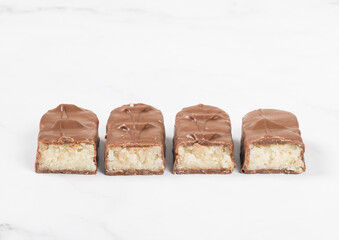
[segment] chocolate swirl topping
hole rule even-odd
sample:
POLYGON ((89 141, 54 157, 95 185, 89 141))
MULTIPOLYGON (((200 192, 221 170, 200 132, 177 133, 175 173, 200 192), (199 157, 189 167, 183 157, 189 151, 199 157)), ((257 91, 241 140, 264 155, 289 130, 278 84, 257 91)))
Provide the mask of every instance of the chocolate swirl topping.
POLYGON ((119 146, 138 147, 159 145, 164 146, 165 132, 163 117, 161 111, 149 105, 138 103, 139 104, 122 105, 124 106, 114 109, 111 113, 106 128, 107 132, 106 137, 106 146, 119 146))
POLYGON ((227 113, 220 109, 216 107, 200 104, 199 105, 188 107, 183 109, 178 113, 176 117, 175 126, 174 147, 176 148, 180 145, 192 145, 195 143, 202 145, 228 145, 233 150, 233 143, 231 131, 231 126, 230 119, 227 113))
POLYGON ((92 112, 88 110, 69 104, 62 104, 57 107, 47 112, 42 118, 40 122, 40 130, 38 138, 39 143, 57 144, 70 143, 91 143, 96 144, 98 137, 98 126, 99 122, 97 116, 92 112))
POLYGON ((295 143, 299 144, 303 147, 303 142, 301 136, 297 119, 295 115, 289 112, 280 110, 270 109, 259 109, 248 113, 243 117, 242 134, 242 145, 247 146, 254 143, 262 144, 279 143, 295 143))

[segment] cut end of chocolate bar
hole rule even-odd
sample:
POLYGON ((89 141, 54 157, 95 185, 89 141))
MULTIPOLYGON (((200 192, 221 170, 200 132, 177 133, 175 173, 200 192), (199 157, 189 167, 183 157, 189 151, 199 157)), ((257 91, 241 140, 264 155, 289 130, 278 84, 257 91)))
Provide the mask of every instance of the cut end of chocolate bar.
POLYGON ((233 143, 231 129, 230 119, 227 113, 216 107, 201 104, 185 108, 177 114, 175 125, 174 148, 174 159, 173 174, 193 174, 197 173, 206 174, 225 174, 232 173, 235 166, 235 163, 233 159, 233 143))
POLYGON ((195 173, 231 173, 234 168, 234 163, 232 160, 231 152, 228 146, 221 145, 217 146, 204 146, 199 144, 195 144, 192 146, 178 146, 178 156, 176 166, 174 173, 178 174, 195 173))
POLYGON ((146 174, 152 174, 163 173, 165 168, 162 156, 162 148, 159 146, 153 146, 149 147, 110 147, 108 150, 108 154, 106 162, 106 173, 109 175, 130 175, 143 173, 146 174))
POLYGON ((149 105, 140 104, 130 104, 117 108, 112 111, 107 124, 107 135, 105 159, 105 167, 107 175, 142 175, 163 174, 165 169, 164 143, 165 135, 165 131, 162 113, 157 109, 149 105))
POLYGON ((98 127, 99 122, 97 116, 91 111, 69 104, 61 104, 56 108, 49 111, 42 117, 40 124, 40 130, 38 138, 38 145, 35 169, 37 173, 63 173, 86 174, 95 174, 97 170, 97 163, 98 127))
POLYGON ((95 146, 92 144, 79 143, 81 144, 40 144, 38 149, 38 153, 39 159, 36 164, 36 172, 41 173, 71 173, 96 174, 96 153, 95 146))
POLYGON ((296 116, 289 112, 273 109, 258 109, 247 114, 243 119, 242 133, 241 156, 242 166, 241 173, 289 173, 298 174, 304 172, 306 168, 305 166, 304 155, 305 147, 302 140, 298 122, 296 116))
POLYGON ((269 144, 265 145, 249 145, 249 155, 247 164, 241 169, 243 173, 261 173, 269 172, 300 173, 304 172, 305 165, 302 159, 303 147, 297 144, 269 144))

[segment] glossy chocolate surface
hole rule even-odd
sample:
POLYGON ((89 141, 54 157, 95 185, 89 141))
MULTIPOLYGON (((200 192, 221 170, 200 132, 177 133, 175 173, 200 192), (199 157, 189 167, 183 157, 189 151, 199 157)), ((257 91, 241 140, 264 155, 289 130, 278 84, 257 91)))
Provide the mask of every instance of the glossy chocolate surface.
POLYGON ((49 111, 42 117, 40 124, 40 130, 38 138, 39 143, 57 144, 70 143, 96 143, 98 138, 98 126, 99 122, 97 116, 92 112, 88 110, 69 104, 61 104, 56 108, 49 111))
POLYGON ((163 117, 161 111, 149 105, 139 103, 137 104, 133 104, 127 105, 114 109, 111 113, 107 123, 106 146, 126 146, 130 147, 151 146, 158 145, 162 146, 164 144, 165 136, 165 131, 163 117))
MULTIPOLYGON (((68 145, 83 143, 94 145, 95 156, 98 145, 98 126, 99 122, 96 114, 88 110, 69 104, 62 104, 54 109, 50 110, 45 114, 43 116, 40 122, 40 130, 38 138, 38 147, 35 168, 36 172, 53 173, 67 173, 90 174, 95 174, 97 171, 84 171, 70 170, 68 169, 55 171, 47 170, 39 170, 39 163, 40 157, 39 148, 40 144, 70 144, 68 145)), ((97 165, 96 157, 93 161, 97 165)))
MULTIPOLYGON (((105 158, 106 164, 109 148, 116 147, 142 147, 161 146, 164 165, 165 167, 165 130, 163 116, 161 111, 149 105, 140 103, 134 104, 124 105, 113 110, 111 113, 107 123, 106 147, 105 158)), ((125 170, 118 173, 107 171, 107 163, 106 166, 106 174, 113 175, 133 175, 138 174, 142 175, 151 174, 162 174, 165 170, 150 171, 146 169, 144 170, 125 170)))
MULTIPOLYGON (((254 145, 281 144, 297 144, 301 146, 302 150, 302 159, 304 162, 304 154, 305 148, 299 128, 298 120, 295 115, 289 112, 275 109, 259 109, 248 113, 243 117, 242 126, 241 156, 242 166, 242 172, 249 172, 247 169, 247 164, 249 153, 249 146, 253 144, 254 145)), ((279 172, 294 173, 289 171, 279 170, 266 170, 256 170, 257 173, 281 173, 279 172)))
MULTIPOLYGON (((216 107, 207 105, 201 104, 185 108, 184 108, 176 115, 174 140, 174 167, 173 171, 177 174, 176 164, 178 157, 178 146, 190 146, 194 144, 198 144, 208 146, 224 145, 229 147, 231 154, 231 158, 233 161, 233 142, 231 130, 231 125, 229 115, 224 111, 216 107)), ((223 173, 218 170, 211 170, 191 169, 186 173, 223 173)))

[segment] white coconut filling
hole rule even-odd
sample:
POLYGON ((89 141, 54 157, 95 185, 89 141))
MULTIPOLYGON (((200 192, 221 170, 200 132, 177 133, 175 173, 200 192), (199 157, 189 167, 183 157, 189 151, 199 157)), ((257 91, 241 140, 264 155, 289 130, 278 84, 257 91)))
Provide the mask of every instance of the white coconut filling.
POLYGON ((249 170, 269 169, 280 170, 288 170, 295 171, 299 173, 303 171, 304 165, 301 154, 302 154, 302 149, 300 145, 294 144, 280 144, 258 145, 253 145, 253 144, 248 147, 250 148, 249 157, 247 168, 249 170))
POLYGON ((39 144, 39 150, 40 156, 38 169, 42 170, 58 171, 63 170, 86 171, 96 171, 96 166, 94 160, 96 156, 94 146, 93 144, 79 143, 81 144, 62 144, 64 145, 56 144, 39 144))
POLYGON ((106 161, 107 161, 106 165, 108 171, 124 170, 163 170, 165 166, 163 161, 162 154, 162 148, 159 146, 153 146, 151 147, 113 147, 108 150, 108 155, 106 161))
POLYGON ((178 146, 178 157, 176 165, 177 169, 224 169, 233 170, 234 164, 231 158, 230 149, 226 146, 218 145, 220 146, 205 146, 197 144, 192 145, 194 146, 178 146))

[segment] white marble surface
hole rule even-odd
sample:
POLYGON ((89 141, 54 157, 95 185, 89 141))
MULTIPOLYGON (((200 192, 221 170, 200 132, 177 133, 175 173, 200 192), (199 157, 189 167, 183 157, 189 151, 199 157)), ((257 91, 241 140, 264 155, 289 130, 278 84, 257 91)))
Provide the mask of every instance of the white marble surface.
MULTIPOLYGON (((170 0, 116 0, 0 0, 0 149, 0 239, 235 239, 285 239, 338 239, 339 192, 338 187, 339 173, 338 145, 339 127, 338 81, 339 76, 339 0, 288 0, 284 1, 260 0, 170 0), (101 122, 100 135, 103 140, 105 133, 105 124, 111 109, 129 102, 145 102, 160 108, 164 114, 167 133, 167 157, 168 167, 164 176, 109 177, 104 175, 102 167, 96 176, 36 174, 34 169, 38 124, 43 113, 61 103, 73 103, 96 112, 101 122), (230 176, 211 175, 177 176, 171 174, 171 141, 175 114, 183 107, 198 103, 212 104, 225 109, 231 116, 238 164, 241 118, 247 112, 257 108, 277 108, 291 111, 298 116, 306 148, 307 172, 300 175, 244 175, 239 173, 239 168, 230 176)), ((102 165, 103 144, 100 153, 102 165)))

